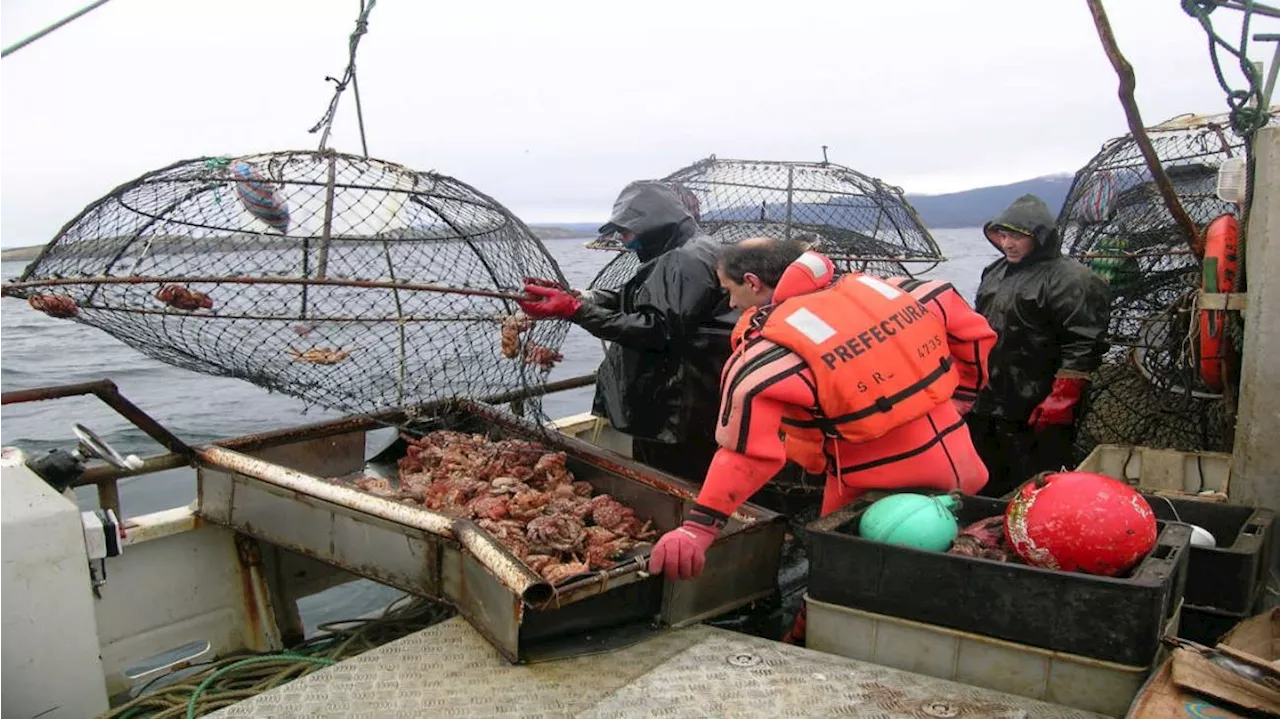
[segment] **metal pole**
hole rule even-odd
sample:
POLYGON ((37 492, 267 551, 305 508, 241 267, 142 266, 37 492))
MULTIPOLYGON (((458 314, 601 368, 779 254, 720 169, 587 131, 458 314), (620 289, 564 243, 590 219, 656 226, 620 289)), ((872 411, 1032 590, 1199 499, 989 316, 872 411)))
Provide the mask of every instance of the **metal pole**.
MULTIPOLYGON (((213 445, 244 452, 252 452, 304 439, 311 439, 385 427, 406 420, 406 409, 394 409, 371 415, 355 416, 214 441, 213 445)), ((171 453, 144 458, 144 466, 137 469, 121 469, 110 466, 90 467, 74 485, 102 484, 127 477, 142 475, 189 465, 192 460, 185 454, 171 453)), ((589 386, 595 383, 595 373, 547 383, 543 385, 505 392, 477 400, 487 404, 499 404, 589 386)), ((408 409, 415 416, 434 411, 445 406, 453 400, 433 400, 408 409)), ((5 393, 5 404, 10 403, 10 395, 45 391, 50 388, 5 393)), ((25 398, 12 401, 30 401, 25 398)))
POLYGON ((1271 65, 1269 69, 1262 96, 1262 108, 1266 109, 1270 108, 1270 103, 1277 79, 1277 71, 1280 70, 1280 34, 1255 34, 1252 39, 1258 42, 1271 42, 1276 43, 1276 47, 1271 65))
POLYGON ((5 405, 62 398, 66 397, 93 394, 122 416, 172 452, 189 456, 192 450, 184 442, 144 411, 123 396, 114 382, 107 380, 101 380, 92 382, 44 387, 6 392, 0 395, 0 405, 5 405))
POLYGON ((525 299, 524 294, 487 289, 453 287, 431 284, 407 283, 366 280, 353 280, 320 278, 213 276, 98 276, 96 277, 54 278, 24 282, 17 282, 0 285, 0 294, 8 295, 21 290, 71 285, 158 284, 180 283, 189 284, 256 284, 301 285, 305 288, 310 285, 336 286, 433 292, 519 301, 525 299))
POLYGON ((1249 11, 1261 15, 1274 18, 1280 18, 1280 9, 1275 8, 1255 2, 1247 4, 1238 0, 1219 0, 1219 3, 1226 8, 1239 11, 1249 11))
POLYGON ((329 150, 328 175, 324 221, 322 229, 321 244, 319 250, 319 256, 317 264, 317 277, 323 280, 326 276, 333 218, 336 174, 336 156, 329 150))
POLYGON ((58 29, 93 10, 105 4, 110 0, 99 0, 65 18, 55 23, 19 42, 12 45, 0 52, 0 58, 6 57, 10 54, 24 47, 58 29))
POLYGON ((785 239, 790 240, 792 232, 791 224, 792 220, 793 204, 793 180, 794 168, 788 165, 787 196, 785 234, 785 239))

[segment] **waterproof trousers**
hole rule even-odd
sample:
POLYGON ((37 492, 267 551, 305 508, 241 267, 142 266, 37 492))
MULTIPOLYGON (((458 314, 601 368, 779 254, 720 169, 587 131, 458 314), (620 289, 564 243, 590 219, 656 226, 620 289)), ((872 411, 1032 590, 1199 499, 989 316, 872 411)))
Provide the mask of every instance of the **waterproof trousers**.
POLYGON ((714 438, 694 438, 681 443, 671 444, 636 437, 632 443, 632 456, 636 461, 699 485, 703 483, 712 460, 718 448, 714 438))
POLYGON ((1071 469, 1074 426, 1053 426, 1037 431, 1032 428, 1024 421, 1014 421, 988 415, 978 415, 970 413, 966 418, 973 443, 989 474, 988 482, 978 494, 990 497, 1001 497, 1040 472, 1071 469))

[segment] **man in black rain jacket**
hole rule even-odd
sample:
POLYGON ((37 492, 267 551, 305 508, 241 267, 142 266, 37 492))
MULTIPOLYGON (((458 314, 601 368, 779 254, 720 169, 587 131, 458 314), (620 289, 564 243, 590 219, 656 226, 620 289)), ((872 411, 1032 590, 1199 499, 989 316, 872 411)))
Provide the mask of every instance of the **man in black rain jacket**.
POLYGON ((1083 265, 1063 255, 1053 216, 1041 198, 1025 194, 984 227, 984 234, 1005 256, 984 269, 975 305, 999 336, 989 358, 990 376, 967 417, 973 441, 991 476, 982 494, 999 497, 1038 472, 1071 467, 1071 451, 1077 411, 1092 372, 1097 369, 1107 347, 1105 336, 1109 318, 1110 297, 1107 285, 1083 265))
POLYGON ((736 318, 716 274, 718 243, 704 234, 672 188, 660 182, 642 181, 627 185, 616 200, 610 221, 599 229, 602 234, 617 233, 642 263, 635 275, 618 290, 581 293, 534 282, 524 288, 530 299, 521 303, 522 310, 532 318, 559 317, 569 320, 611 344, 598 371, 593 412, 633 438, 633 455, 638 461, 698 483, 702 482, 717 447, 714 436, 721 370, 730 353, 730 335, 736 318))

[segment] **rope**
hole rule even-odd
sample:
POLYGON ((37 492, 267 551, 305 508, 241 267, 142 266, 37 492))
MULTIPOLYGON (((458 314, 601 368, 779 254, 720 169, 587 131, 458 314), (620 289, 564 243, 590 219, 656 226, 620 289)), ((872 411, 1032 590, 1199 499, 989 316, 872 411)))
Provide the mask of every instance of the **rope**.
POLYGON ((1241 0, 1239 8, 1228 6, 1243 11, 1240 42, 1238 48, 1231 46, 1215 30, 1209 15, 1220 4, 1214 0, 1182 0, 1182 8, 1187 13, 1198 20, 1208 36, 1211 62, 1217 79, 1221 87, 1227 94, 1230 121, 1234 130, 1247 139, 1268 123, 1270 115, 1264 104, 1261 75, 1249 60, 1247 54, 1250 22, 1255 10, 1254 0, 1241 0), (1218 54, 1220 49, 1237 59, 1241 70, 1248 83, 1248 89, 1233 89, 1225 79, 1218 54))
POLYGON ((335 91, 327 110, 320 120, 308 132, 314 133, 323 129, 319 150, 324 152, 332 128, 340 98, 348 83, 352 85, 355 96, 358 124, 364 157, 369 157, 357 81, 355 60, 359 41, 368 29, 368 16, 376 4, 376 0, 369 0, 367 7, 364 0, 360 0, 360 13, 356 21, 356 27, 349 39, 349 63, 341 80, 331 77, 324 78, 335 83, 335 91))
MULTIPOLYGON (((1255 12, 1274 17, 1280 15, 1275 9, 1246 0, 1223 6, 1243 12, 1239 48, 1229 44, 1217 33, 1209 16, 1221 3, 1217 0, 1182 0, 1182 9, 1198 21, 1208 36, 1211 63, 1218 83, 1226 94, 1230 122, 1233 129, 1245 139, 1244 147, 1246 171, 1245 196, 1240 204, 1240 212, 1238 285, 1234 291, 1247 291, 1247 268, 1245 264, 1248 229, 1254 195, 1253 178, 1256 164, 1252 144, 1254 134, 1267 125, 1271 118, 1268 105, 1269 99, 1264 92, 1262 75, 1249 59, 1247 54, 1251 19, 1255 12), (1248 85, 1248 89, 1233 89, 1224 76, 1219 56, 1219 49, 1235 57, 1248 85)), ((1223 330, 1237 350, 1241 350, 1243 345, 1242 316, 1238 313, 1223 314, 1223 330)), ((1234 407, 1229 405, 1229 409, 1234 415, 1234 407)))
POLYGON ((283 661, 298 662, 323 666, 328 666, 338 663, 334 660, 320 657, 313 657, 287 653, 283 653, 275 656, 253 657, 235 662, 228 666, 213 672, 195 689, 187 703, 186 712, 187 719, 195 719, 198 700, 214 681, 223 676, 242 667, 258 664, 269 663, 279 663, 283 661))
POLYGON ((20 41, 0 51, 0 58, 6 57, 11 54, 60 28, 108 2, 110 0, 97 0, 97 1, 20 41))
POLYGON ((378 618, 335 621, 319 625, 317 635, 284 652, 249 655, 239 654, 228 656, 200 665, 201 669, 177 682, 151 690, 154 683, 174 677, 172 673, 157 678, 141 688, 139 696, 103 715, 99 719, 191 719, 226 707, 306 675, 440 622, 452 615, 454 610, 445 605, 406 595, 389 605, 378 618))

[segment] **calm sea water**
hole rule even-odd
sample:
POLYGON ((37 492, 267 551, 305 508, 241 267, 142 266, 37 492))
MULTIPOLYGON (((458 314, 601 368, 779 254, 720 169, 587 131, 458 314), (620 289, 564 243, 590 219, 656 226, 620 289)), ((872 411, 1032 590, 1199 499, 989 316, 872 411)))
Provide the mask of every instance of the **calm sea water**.
MULTIPOLYGON (((109 378, 119 386, 123 394, 188 443, 193 444, 339 417, 339 413, 306 407, 299 400, 265 391, 244 381, 199 374, 155 361, 101 331, 73 322, 53 319, 28 307, 25 302, 10 298, 0 303, 0 386, 4 391, 109 378)), ((118 450, 143 456, 164 452, 161 447, 99 401, 89 396, 5 407, 0 418, 0 442, 35 453, 59 446, 70 450, 76 443, 70 426, 77 421, 98 433, 118 450)), ((939 230, 934 233, 948 260, 925 276, 949 280, 972 302, 981 268, 997 256, 978 229, 939 230)), ((135 515, 187 504, 195 499, 195 473, 184 468, 126 480, 119 487, 124 514, 135 515)), ((326 591, 301 603, 307 625, 354 616, 385 604, 396 592, 371 582, 360 582, 326 591)), ((544 242, 573 286, 584 288, 615 253, 586 249, 581 238, 552 240, 544 242)), ((552 381, 591 373, 602 357, 602 343, 578 327, 572 327, 562 349, 565 358, 551 374, 552 381)), ((543 409, 553 417, 585 411, 590 408, 590 387, 547 396, 543 409)), ((7 262, 0 265, 0 274, 7 282, 21 273, 25 263, 7 262)), ((97 504, 93 490, 81 488, 80 499, 86 507, 97 504)))

